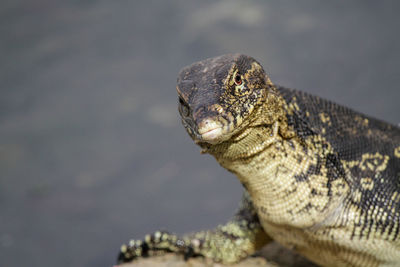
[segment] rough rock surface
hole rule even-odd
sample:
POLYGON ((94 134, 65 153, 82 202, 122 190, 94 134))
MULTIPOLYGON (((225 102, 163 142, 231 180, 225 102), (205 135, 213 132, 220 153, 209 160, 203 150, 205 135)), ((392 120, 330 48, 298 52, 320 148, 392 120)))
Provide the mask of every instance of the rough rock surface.
POLYGON ((222 265, 200 257, 187 260, 189 261, 184 261, 183 257, 172 253, 148 258, 144 258, 125 264, 119 266, 121 267, 149 267, 153 266, 162 267, 219 267, 225 266, 240 267, 255 267, 259 266, 268 267, 278 267, 276 266, 285 267, 310 267, 317 266, 295 253, 275 243, 267 246, 257 254, 257 257, 250 257, 238 263, 229 265, 222 265))
MULTIPOLYGON (((209 267, 226 266, 221 264, 215 263, 212 262, 203 258, 193 258, 186 261, 183 260, 183 257, 173 254, 169 253, 169 254, 148 258, 144 258, 133 262, 128 264, 121 265, 121 267, 149 267, 153 266, 172 267, 201 267, 205 266, 209 267)), ((274 264, 268 264, 264 258, 260 257, 254 258, 249 258, 239 263, 230 265, 229 266, 241 267, 250 266, 279 266, 274 264)))

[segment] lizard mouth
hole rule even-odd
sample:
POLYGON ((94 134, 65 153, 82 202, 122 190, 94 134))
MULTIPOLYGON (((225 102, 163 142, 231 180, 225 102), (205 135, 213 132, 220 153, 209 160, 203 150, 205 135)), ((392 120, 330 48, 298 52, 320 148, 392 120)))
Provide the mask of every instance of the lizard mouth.
POLYGON ((213 144, 219 143, 224 135, 224 126, 219 123, 209 119, 206 119, 200 123, 198 129, 198 133, 200 136, 202 141, 204 141, 208 143, 213 144))
POLYGON ((207 142, 211 143, 218 140, 218 137, 220 137, 222 133, 222 127, 219 127, 214 129, 208 130, 208 131, 201 134, 202 139, 207 142))

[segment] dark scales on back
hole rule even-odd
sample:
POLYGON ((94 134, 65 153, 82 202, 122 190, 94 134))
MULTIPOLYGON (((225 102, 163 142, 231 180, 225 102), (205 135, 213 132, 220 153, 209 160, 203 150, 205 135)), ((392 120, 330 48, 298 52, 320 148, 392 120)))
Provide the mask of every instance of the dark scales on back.
POLYGON ((270 80, 259 63, 251 57, 235 54, 208 59, 192 64, 181 71, 178 78, 179 111, 185 128, 193 140, 201 147, 203 152, 213 155, 222 166, 236 175, 246 189, 238 211, 231 221, 212 230, 189 234, 182 237, 159 231, 147 236, 144 241, 131 241, 129 245, 122 245, 119 262, 130 261, 137 257, 154 255, 162 251, 182 253, 187 257, 200 256, 211 258, 217 262, 229 263, 238 261, 250 255, 269 242, 274 240, 323 266, 400 266, 400 129, 393 125, 364 115, 326 100, 299 91, 276 86, 270 80))

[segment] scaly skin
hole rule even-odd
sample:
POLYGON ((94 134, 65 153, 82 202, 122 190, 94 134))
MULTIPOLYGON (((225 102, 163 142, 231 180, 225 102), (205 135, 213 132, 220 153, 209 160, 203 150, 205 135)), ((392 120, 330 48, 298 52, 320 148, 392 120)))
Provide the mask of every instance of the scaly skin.
POLYGON ((248 256, 270 241, 274 240, 296 251, 321 266, 400 266, 400 128, 366 116, 341 106, 305 93, 273 85, 260 64, 251 57, 235 54, 208 59, 192 64, 181 71, 178 78, 179 111, 185 128, 193 140, 207 153, 212 154, 222 166, 236 175, 246 189, 240 209, 232 221, 211 231, 204 231, 179 238, 172 234, 158 232, 145 238, 144 242, 134 241, 128 246, 123 246, 119 261, 129 261, 137 257, 156 254, 163 250, 184 253, 187 257, 201 255, 223 263, 235 262, 248 256))

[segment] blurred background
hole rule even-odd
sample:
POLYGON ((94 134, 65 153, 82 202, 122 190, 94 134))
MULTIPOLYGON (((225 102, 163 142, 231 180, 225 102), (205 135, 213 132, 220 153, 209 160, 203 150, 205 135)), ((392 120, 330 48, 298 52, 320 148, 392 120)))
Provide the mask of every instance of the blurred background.
POLYGON ((396 124, 400 122, 400 68, 399 1, 218 1, 56 1, 42 0, 28 1, 2 0, 0 4, 0 258, 0 266, 109 266, 114 264, 120 245, 132 238, 141 238, 147 233, 159 229, 167 229, 180 233, 213 227, 226 221, 235 211, 242 189, 235 177, 220 167, 211 156, 202 155, 181 126, 177 111, 176 76, 182 67, 198 60, 226 53, 237 52, 248 54, 260 60, 274 83, 303 90, 335 101, 365 113, 396 124))

